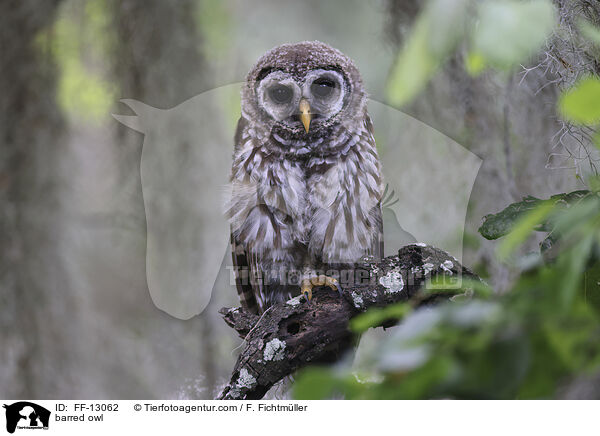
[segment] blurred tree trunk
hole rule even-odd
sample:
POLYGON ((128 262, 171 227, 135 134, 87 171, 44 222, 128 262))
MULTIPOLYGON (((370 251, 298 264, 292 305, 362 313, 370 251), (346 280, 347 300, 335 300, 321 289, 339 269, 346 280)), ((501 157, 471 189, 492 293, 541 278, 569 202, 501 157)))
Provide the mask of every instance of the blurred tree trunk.
POLYGON ((119 42, 115 67, 115 74, 118 79, 123 97, 139 99, 152 106, 166 108, 174 106, 206 89, 209 84, 207 78, 207 66, 201 51, 201 38, 196 19, 196 1, 188 0, 177 2, 176 6, 160 0, 126 0, 114 2, 114 13, 119 42))
POLYGON ((52 344, 53 319, 47 308, 50 297, 60 300, 61 294, 47 292, 57 290, 64 291, 66 287, 61 260, 58 254, 60 226, 60 173, 62 118, 55 101, 56 71, 48 53, 45 54, 38 34, 53 22, 60 1, 15 0, 0 2, 0 45, 2 53, 0 60, 0 142, 0 266, 0 302, 4 313, 0 320, 0 334, 2 346, 0 365, 3 369, 0 381, 0 397, 37 398, 47 395, 53 381, 42 378, 46 350, 60 349, 60 344, 52 344))
MULTIPOLYGON (((209 85, 207 64, 201 51, 202 46, 197 17, 197 1, 185 0, 172 4, 158 0, 125 0, 112 3, 118 43, 113 70, 122 98, 132 98, 158 108, 171 108, 207 89, 209 85)), ((126 145, 119 153, 121 186, 125 187, 123 205, 129 208, 135 204, 135 214, 143 220, 145 216, 142 201, 139 168, 142 139, 121 126, 117 132, 119 143, 126 145)), ((198 335, 201 359, 198 370, 203 390, 191 392, 187 395, 211 398, 215 390, 215 364, 216 353, 212 339, 213 322, 219 322, 216 311, 209 308, 191 321, 172 321, 184 323, 198 335)), ((185 147, 179 147, 176 153, 185 153, 185 147)), ((185 162, 186 157, 182 155, 180 159, 185 162)))
POLYGON ((386 4, 387 14, 388 20, 385 24, 385 34, 388 40, 393 44, 397 46, 400 46, 408 30, 414 21, 420 11, 422 6, 422 2, 418 0, 388 0, 386 4))

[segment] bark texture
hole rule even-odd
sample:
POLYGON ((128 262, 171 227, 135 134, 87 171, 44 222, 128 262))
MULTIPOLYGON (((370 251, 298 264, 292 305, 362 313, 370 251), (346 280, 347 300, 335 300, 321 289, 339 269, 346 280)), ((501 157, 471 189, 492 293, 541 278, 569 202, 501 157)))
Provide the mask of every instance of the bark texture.
POLYGON ((237 331, 240 336, 245 339, 244 347, 234 367, 230 382, 219 395, 217 399, 261 399, 276 382, 311 363, 327 361, 355 344, 356 336, 349 328, 349 322, 355 316, 372 307, 384 307, 391 304, 410 300, 416 305, 430 304, 438 299, 452 297, 453 293, 433 294, 419 292, 428 279, 441 275, 452 279, 448 286, 456 285, 456 278, 465 277, 477 278, 473 273, 464 267, 453 257, 439 249, 421 244, 413 244, 401 248, 397 255, 385 258, 381 262, 357 265, 354 284, 343 289, 341 296, 336 292, 324 287, 315 289, 310 303, 300 296, 286 302, 272 306, 261 317, 249 313, 240 308, 222 308, 221 312, 226 323, 237 331))

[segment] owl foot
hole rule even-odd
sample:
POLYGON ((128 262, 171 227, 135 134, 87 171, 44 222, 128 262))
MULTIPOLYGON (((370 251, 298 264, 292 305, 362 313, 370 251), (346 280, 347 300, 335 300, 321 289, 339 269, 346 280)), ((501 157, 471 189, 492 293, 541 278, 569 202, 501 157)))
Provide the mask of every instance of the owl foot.
POLYGON ((309 304, 312 297, 312 288, 319 286, 327 286, 336 291, 342 296, 342 288, 337 279, 328 276, 322 275, 311 277, 312 278, 303 279, 301 283, 301 293, 306 299, 309 304))

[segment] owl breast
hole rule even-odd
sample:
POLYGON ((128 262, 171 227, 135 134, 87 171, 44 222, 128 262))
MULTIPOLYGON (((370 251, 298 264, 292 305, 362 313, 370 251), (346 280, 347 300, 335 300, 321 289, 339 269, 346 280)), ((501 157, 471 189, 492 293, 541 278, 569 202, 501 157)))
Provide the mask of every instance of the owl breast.
POLYGON ((265 268, 281 265, 299 267, 304 265, 313 266, 320 263, 353 262, 368 252, 375 233, 378 229, 377 223, 373 222, 371 211, 378 206, 380 190, 379 163, 369 144, 363 144, 357 141, 342 154, 323 156, 308 156, 304 159, 286 159, 248 141, 247 146, 237 150, 232 177, 233 196, 230 210, 235 211, 231 220, 233 233, 249 250, 260 256, 265 268))

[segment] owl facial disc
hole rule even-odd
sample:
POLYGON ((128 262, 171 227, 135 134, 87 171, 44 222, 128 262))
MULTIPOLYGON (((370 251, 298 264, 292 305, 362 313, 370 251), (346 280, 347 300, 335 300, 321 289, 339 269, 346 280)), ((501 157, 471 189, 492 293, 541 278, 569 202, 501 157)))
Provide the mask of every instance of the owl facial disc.
POLYGON ((303 131, 307 134, 323 125, 331 125, 335 118, 344 108, 345 98, 350 94, 350 89, 342 73, 322 68, 318 68, 309 71, 302 77, 297 77, 290 73, 279 70, 273 71, 260 80, 256 87, 257 100, 260 108, 270 117, 281 125, 293 131, 303 131))

